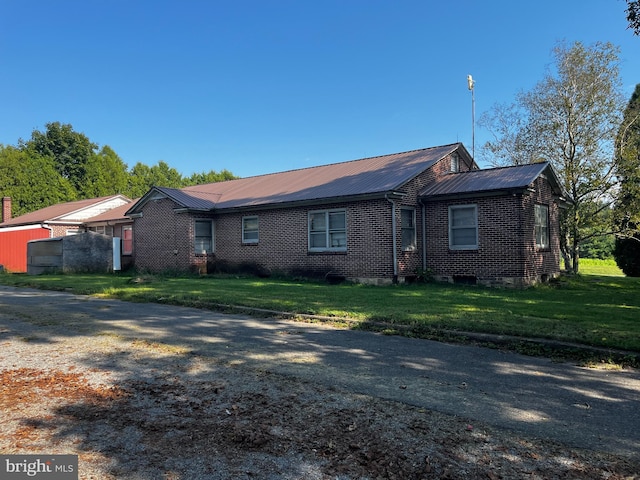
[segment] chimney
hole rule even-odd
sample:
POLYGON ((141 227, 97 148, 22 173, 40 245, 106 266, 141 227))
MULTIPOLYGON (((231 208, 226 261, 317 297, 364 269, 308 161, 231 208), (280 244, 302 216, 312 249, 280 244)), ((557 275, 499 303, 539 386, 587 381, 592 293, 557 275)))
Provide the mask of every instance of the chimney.
POLYGON ((12 202, 11 197, 3 197, 2 200, 2 217, 1 221, 4 222, 9 221, 12 217, 12 202))

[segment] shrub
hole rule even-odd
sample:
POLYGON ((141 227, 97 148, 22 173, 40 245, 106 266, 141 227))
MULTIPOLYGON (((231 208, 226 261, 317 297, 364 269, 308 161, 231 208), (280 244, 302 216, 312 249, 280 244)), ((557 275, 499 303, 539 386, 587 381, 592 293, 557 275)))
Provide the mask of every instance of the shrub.
POLYGON ((616 238, 614 252, 614 257, 617 264, 624 274, 630 277, 640 277, 640 233, 631 238, 616 238))

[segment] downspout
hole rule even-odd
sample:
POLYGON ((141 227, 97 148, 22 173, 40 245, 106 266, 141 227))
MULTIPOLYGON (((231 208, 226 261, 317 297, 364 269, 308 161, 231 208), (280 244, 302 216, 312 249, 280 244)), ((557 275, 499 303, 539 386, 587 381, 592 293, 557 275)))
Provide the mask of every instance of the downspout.
POLYGON ((396 215, 396 205, 395 201, 388 198, 388 194, 385 194, 385 199, 392 204, 392 237, 393 259, 393 283, 398 283, 398 270, 397 247, 397 235, 396 228, 397 230, 396 215))
POLYGON ((424 202, 420 202, 421 206, 422 238, 422 266, 423 272, 426 272, 427 266, 427 258, 426 225, 426 206, 424 202))
POLYGON ((43 224, 39 225, 44 229, 49 230, 49 238, 53 238, 53 228, 49 226, 48 225, 43 223, 43 224))

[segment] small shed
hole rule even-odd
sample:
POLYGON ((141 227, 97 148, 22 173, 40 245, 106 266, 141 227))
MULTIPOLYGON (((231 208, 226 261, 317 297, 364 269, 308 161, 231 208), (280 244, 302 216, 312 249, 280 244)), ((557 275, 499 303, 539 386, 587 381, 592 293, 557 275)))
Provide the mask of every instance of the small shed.
POLYGON ((92 272, 97 273, 107 273, 120 268, 119 263, 120 255, 119 248, 120 238, 113 239, 107 236, 93 232, 85 232, 77 235, 35 240, 28 242, 27 247, 27 274, 34 275, 57 272, 70 273, 92 272))

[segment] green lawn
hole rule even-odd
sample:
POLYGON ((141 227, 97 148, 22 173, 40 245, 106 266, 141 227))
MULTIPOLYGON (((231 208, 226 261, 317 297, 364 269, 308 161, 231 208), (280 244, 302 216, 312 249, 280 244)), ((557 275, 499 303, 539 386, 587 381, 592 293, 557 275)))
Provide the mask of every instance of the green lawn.
POLYGON ((394 285, 385 287, 347 284, 337 285, 289 280, 207 276, 201 277, 143 276, 141 282, 135 283, 129 275, 57 275, 29 276, 17 274, 0 275, 1 284, 61 290, 138 302, 153 301, 207 308, 220 308, 218 304, 241 306, 298 313, 347 318, 364 326, 372 322, 385 322, 393 326, 410 325, 424 331, 456 330, 540 337, 640 352, 640 279, 623 277, 613 264, 582 261, 582 275, 562 279, 552 284, 520 290, 434 284, 394 285))

